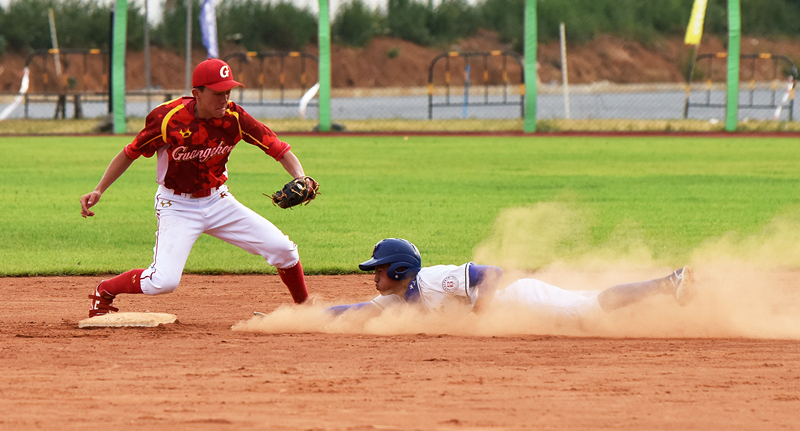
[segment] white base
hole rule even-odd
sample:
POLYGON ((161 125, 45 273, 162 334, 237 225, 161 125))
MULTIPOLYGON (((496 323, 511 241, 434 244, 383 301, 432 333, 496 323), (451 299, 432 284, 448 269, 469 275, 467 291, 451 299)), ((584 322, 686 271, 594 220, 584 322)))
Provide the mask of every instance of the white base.
POLYGON ((177 316, 172 314, 162 313, 127 312, 121 313, 111 313, 101 316, 97 316, 83 320, 78 323, 78 328, 111 327, 154 327, 163 324, 173 323, 177 320, 177 316))

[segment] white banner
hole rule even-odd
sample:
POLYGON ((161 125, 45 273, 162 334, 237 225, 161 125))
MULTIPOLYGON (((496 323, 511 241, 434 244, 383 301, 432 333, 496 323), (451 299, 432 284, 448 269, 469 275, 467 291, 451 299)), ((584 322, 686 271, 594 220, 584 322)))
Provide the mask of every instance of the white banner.
POLYGON ((200 13, 200 21, 202 33, 202 41, 208 52, 208 58, 219 58, 219 53, 214 0, 204 0, 200 13))

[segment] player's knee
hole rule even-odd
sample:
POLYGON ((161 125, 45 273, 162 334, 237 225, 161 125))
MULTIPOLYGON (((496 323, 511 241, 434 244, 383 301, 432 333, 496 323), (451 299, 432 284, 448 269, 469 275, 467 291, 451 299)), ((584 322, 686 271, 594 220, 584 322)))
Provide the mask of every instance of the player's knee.
POLYGON ((273 251, 272 255, 267 257, 265 256, 269 264, 277 268, 288 268, 296 265, 299 260, 299 253, 295 244, 290 242, 288 245, 278 250, 273 251))
POLYGON ((149 295, 156 295, 170 293, 176 290, 180 281, 180 275, 176 276, 156 276, 155 275, 148 280, 142 279, 142 292, 149 295))

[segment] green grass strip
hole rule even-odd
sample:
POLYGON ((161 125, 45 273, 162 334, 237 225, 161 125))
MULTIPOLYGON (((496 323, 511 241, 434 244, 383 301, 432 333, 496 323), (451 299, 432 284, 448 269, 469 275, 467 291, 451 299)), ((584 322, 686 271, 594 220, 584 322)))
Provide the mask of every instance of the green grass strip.
MULTIPOLYGON (((239 200, 277 225, 299 245, 304 267, 308 273, 342 273, 355 271, 357 263, 368 258, 373 244, 385 237, 404 237, 418 244, 425 264, 460 263, 480 256, 482 263, 504 263, 511 250, 525 250, 517 265, 533 269, 560 260, 586 256, 608 249, 644 248, 656 260, 679 265, 704 243, 734 232, 743 236, 756 233, 776 217, 797 209, 800 149, 795 139, 771 138, 637 137, 401 137, 287 137, 308 173, 320 182, 322 194, 309 205, 286 211, 276 207, 261 193, 272 193, 290 179, 280 165, 244 142, 231 153, 228 185, 239 200)), ((127 137, 7 137, 0 139, 0 175, 4 213, 0 220, 0 276, 115 273, 150 264, 156 226, 152 200, 156 189, 155 158, 138 160, 104 195, 93 218, 83 219, 79 213, 79 197, 93 189, 114 155, 131 140, 127 137)), ((204 273, 275 273, 262 259, 211 237, 202 236, 191 253, 185 271, 204 273)))

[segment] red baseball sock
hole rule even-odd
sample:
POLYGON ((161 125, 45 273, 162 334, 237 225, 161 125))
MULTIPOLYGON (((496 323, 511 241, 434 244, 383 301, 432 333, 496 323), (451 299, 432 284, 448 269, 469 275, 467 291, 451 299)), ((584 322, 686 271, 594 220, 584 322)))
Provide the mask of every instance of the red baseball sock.
POLYGON ((300 304, 304 302, 309 297, 301 263, 298 261, 296 265, 290 268, 278 269, 278 273, 282 281, 288 288, 292 296, 295 303, 300 304))
POLYGON ((101 289, 112 295, 117 295, 121 293, 134 294, 139 294, 143 293, 141 289, 140 278, 144 269, 133 269, 108 280, 102 282, 101 289))

